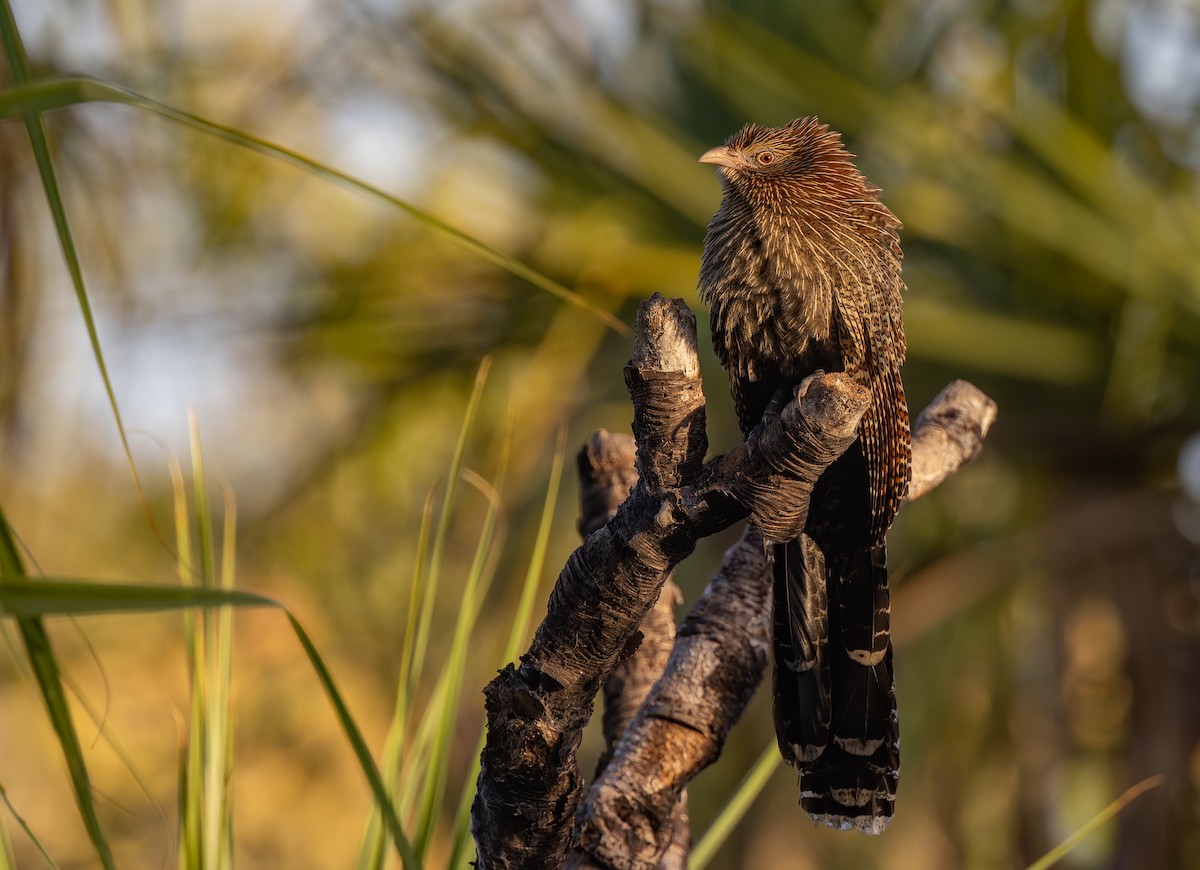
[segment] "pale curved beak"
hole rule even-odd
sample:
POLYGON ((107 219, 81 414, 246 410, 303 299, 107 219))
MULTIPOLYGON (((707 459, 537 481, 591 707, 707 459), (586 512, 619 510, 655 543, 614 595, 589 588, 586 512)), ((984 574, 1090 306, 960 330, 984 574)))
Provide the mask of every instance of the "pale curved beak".
POLYGON ((738 163, 735 153, 727 146, 722 145, 711 149, 707 151, 699 158, 699 162, 709 164, 730 168, 734 168, 738 163))

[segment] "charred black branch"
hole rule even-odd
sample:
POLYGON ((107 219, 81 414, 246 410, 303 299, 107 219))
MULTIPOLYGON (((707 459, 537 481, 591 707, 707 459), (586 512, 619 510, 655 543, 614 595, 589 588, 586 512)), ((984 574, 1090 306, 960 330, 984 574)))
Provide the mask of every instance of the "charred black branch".
MULTIPOLYGON (((772 578, 759 531, 749 526, 740 541, 726 553, 723 565, 684 622, 663 674, 621 739, 606 769, 584 796, 578 815, 578 845, 567 861, 570 867, 662 868, 665 856, 676 851, 679 840, 676 804, 690 779, 718 758, 729 732, 743 712, 762 679, 768 659, 772 578)), ((925 495, 977 454, 996 415, 996 404, 970 383, 956 380, 941 392, 920 415, 913 429, 913 479, 907 500, 925 495)))
POLYGON ((802 523, 813 481, 852 441, 870 395, 847 375, 836 373, 809 378, 781 414, 758 434, 753 454, 742 444, 705 466, 704 399, 696 356, 695 318, 681 300, 667 301, 657 294, 639 308, 635 353, 625 373, 634 403, 639 480, 610 521, 589 536, 568 560, 552 593, 545 618, 519 665, 507 665, 485 690, 488 732, 471 820, 480 867, 556 867, 564 861, 583 783, 574 755, 600 686, 611 672, 659 594, 670 570, 691 552, 698 540, 752 515, 765 528, 793 528, 802 523))

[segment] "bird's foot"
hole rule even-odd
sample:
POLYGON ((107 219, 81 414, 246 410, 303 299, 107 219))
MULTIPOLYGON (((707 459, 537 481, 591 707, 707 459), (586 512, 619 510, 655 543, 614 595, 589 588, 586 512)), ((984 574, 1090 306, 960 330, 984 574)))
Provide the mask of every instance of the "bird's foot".
POLYGON ((778 417, 786 406, 793 398, 795 387, 785 383, 777 387, 768 403, 763 416, 764 422, 770 419, 778 417))
POLYGON ((787 384, 781 384, 774 392, 766 407, 761 421, 753 427, 746 439, 747 452, 753 459, 758 441, 762 438, 764 427, 778 419, 786 405, 792 400, 796 388, 787 384))

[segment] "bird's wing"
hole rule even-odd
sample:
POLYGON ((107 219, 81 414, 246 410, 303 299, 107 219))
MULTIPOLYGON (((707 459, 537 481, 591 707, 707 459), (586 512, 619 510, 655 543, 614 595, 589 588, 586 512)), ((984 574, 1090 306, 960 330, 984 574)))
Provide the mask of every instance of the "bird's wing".
POLYGON ((834 313, 845 371, 871 391, 872 401, 860 425, 860 440, 869 475, 872 544, 881 544, 902 499, 907 495, 910 472, 910 422, 900 370, 907 353, 901 317, 901 294, 903 289, 899 244, 895 231, 898 223, 882 205, 878 206, 891 222, 868 211, 855 231, 871 236, 876 243, 860 249, 861 253, 845 255, 851 259, 840 272, 843 281, 835 289, 834 313))

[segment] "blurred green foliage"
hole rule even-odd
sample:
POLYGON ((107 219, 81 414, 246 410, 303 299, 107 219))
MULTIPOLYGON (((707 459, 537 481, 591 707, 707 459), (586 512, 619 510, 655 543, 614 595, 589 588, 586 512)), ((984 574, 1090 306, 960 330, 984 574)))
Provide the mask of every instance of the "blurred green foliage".
MULTIPOLYGON (((712 867, 1011 867, 1030 862, 1139 779, 1161 771, 1169 780, 1069 858, 1079 867, 1200 865, 1200 633, 1193 506, 1178 489, 1175 458, 1200 421, 1200 9, 1185 0, 1070 0, 774 3, 679 0, 447 2, 16 2, 34 76, 89 73, 301 153, 398 195, 630 323, 637 302, 655 290, 699 304, 693 290, 704 226, 720 200, 717 180, 695 157, 749 120, 771 124, 814 113, 840 130, 905 226, 909 402, 918 410, 951 377, 969 378, 999 401, 1001 418, 980 460, 899 518, 892 540, 904 762, 897 823, 872 842, 800 825, 792 780, 778 774, 712 867)), ((299 170, 128 107, 96 104, 44 117, 125 423, 185 450, 185 407, 194 403, 205 426, 207 461, 240 495, 239 585, 285 598, 329 651, 377 746, 386 732, 426 494, 444 494, 457 430, 482 356, 493 357, 465 466, 491 480, 512 427, 494 584, 472 641, 449 782, 468 775, 481 714, 478 690, 499 665, 513 609, 533 549, 559 425, 577 445, 597 426, 620 430, 630 420, 621 374, 629 340, 600 319, 465 251, 411 216, 299 170)), ((21 123, 0 126, 0 503, 49 574, 124 577, 169 574, 173 561, 146 530, 103 404, 21 123)), ((237 865, 342 867, 356 848, 369 800, 330 721, 313 722, 304 678, 264 624, 239 616, 238 682, 237 865)), ((168 681, 186 686, 168 629, 88 626, 112 685, 113 729, 172 729, 150 715, 168 681)), ((466 490, 448 530, 428 655, 444 658, 489 498, 466 490)), ((722 759, 693 789, 692 818, 702 831, 771 735, 765 699, 759 698, 722 759)), ((52 753, 4 739, 0 778, 41 839, 70 851, 45 830, 64 789, 37 796, 30 783, 61 779, 52 753), (15 764, 16 755, 45 756, 45 768, 15 764)), ((164 850, 151 812, 101 767, 102 789, 137 807, 111 839, 134 863, 164 850)), ((717 450, 737 437, 721 373, 709 351, 701 314, 711 440, 717 450)), ((132 444, 156 515, 168 517, 172 496, 159 451, 135 434, 132 444)), ((32 697, 4 664, 4 733, 24 733, 32 697)), ((547 582, 575 542, 571 509, 560 509, 548 547, 547 582)), ((684 592, 698 592, 722 549, 714 540, 683 567, 684 592)), ((430 854, 449 854, 455 793, 430 854)))

